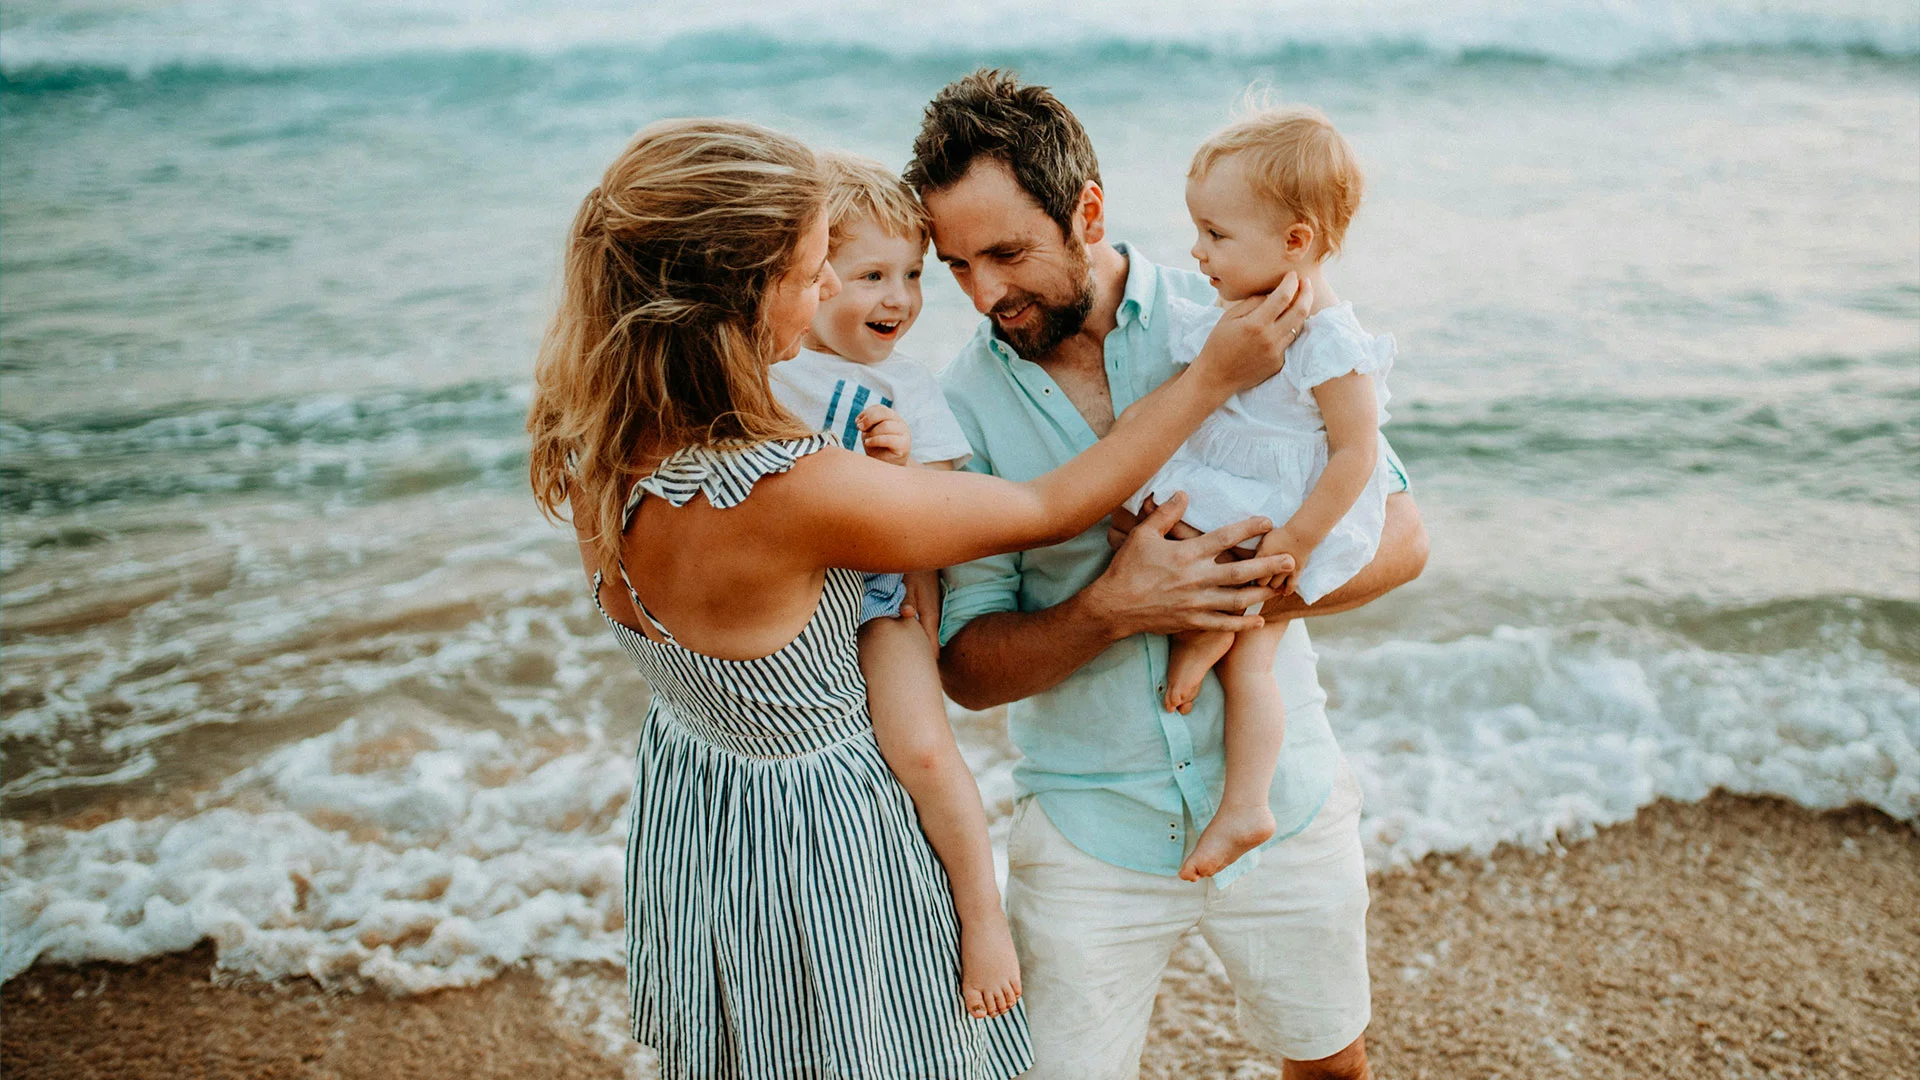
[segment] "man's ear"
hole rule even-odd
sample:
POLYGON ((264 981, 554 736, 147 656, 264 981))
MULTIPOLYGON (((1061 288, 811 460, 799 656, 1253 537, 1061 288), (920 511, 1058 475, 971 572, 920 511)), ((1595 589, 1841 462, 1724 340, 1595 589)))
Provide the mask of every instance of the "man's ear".
POLYGON ((1288 227, 1284 236, 1287 256, 1297 259, 1309 256, 1314 249, 1315 233, 1313 227, 1305 222, 1296 222, 1288 227))
POLYGON ((1104 239, 1105 231, 1104 208, 1104 194, 1098 182, 1088 181, 1083 188, 1074 216, 1077 222, 1082 226, 1084 242, 1090 245, 1099 243, 1104 239))

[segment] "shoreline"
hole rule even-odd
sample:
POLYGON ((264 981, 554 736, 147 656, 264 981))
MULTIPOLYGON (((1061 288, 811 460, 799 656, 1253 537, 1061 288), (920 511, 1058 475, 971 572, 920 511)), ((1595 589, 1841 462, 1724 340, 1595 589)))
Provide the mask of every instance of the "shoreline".
MULTIPOLYGON (((1818 813, 1778 799, 1716 794, 1697 804, 1660 802, 1557 853, 1501 848, 1488 857, 1436 856, 1373 876, 1369 929, 1375 1012, 1367 1038, 1378 1077, 1639 1077, 1920 1075, 1920 836, 1912 826, 1865 807, 1818 813)), ((198 948, 130 965, 35 966, 0 989, 0 1071, 13 1080, 59 1077, 353 1078, 646 1077, 651 1070, 612 1056, 548 982, 523 969, 472 989, 406 997, 328 993, 306 979, 268 986, 214 975, 210 944, 198 948)), ((1161 988, 1140 1075, 1151 1080, 1278 1077, 1280 1071, 1236 1035, 1231 995, 1216 959, 1192 936, 1177 950, 1161 988)))

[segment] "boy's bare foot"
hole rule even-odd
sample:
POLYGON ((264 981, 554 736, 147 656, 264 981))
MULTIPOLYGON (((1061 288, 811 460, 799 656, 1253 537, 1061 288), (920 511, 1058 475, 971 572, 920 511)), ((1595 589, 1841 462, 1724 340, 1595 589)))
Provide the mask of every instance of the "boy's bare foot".
POLYGON ((1204 830, 1195 847, 1179 869, 1179 877, 1188 881, 1197 881, 1217 874, 1242 855, 1270 839, 1276 831, 1276 824, 1269 807, 1264 802, 1236 807, 1221 807, 1204 830))
POLYGON ((1236 636, 1231 633, 1214 631, 1210 632, 1187 632, 1174 635, 1169 644, 1168 668, 1164 708, 1184 715, 1190 713, 1205 676, 1233 645, 1236 636))
POLYGON ((976 1019, 984 1019, 1000 1015, 1012 1008, 1022 994, 1018 959, 1004 915, 995 910, 993 916, 962 925, 960 936, 961 968, 961 987, 968 1013, 976 1019))

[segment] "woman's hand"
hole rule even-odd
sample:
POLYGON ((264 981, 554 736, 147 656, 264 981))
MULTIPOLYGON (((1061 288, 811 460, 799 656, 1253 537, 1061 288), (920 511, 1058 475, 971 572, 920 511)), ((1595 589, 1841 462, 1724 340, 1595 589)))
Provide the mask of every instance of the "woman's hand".
POLYGON ((898 412, 887 406, 876 404, 865 408, 854 422, 861 433, 864 450, 869 457, 890 464, 909 465, 912 442, 910 430, 904 419, 898 412))
POLYGON ((1290 271, 1266 297, 1247 297, 1228 309, 1222 316, 1189 370, 1195 375, 1224 385, 1228 394, 1255 386, 1277 373, 1284 364, 1286 350, 1297 337, 1313 305, 1312 286, 1290 271))

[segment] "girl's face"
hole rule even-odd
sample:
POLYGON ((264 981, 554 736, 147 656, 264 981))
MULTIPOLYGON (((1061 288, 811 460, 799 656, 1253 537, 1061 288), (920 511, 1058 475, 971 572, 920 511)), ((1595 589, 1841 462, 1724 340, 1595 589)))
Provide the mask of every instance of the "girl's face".
POLYGON ((840 292, 841 286, 827 257, 829 240, 827 220, 823 209, 798 243, 790 269, 774 282, 767 300, 766 318, 774 345, 774 353, 769 362, 785 361, 796 355, 820 305, 840 292))
POLYGON ((823 298, 804 343, 808 348, 833 354, 856 363, 869 364, 885 360, 916 319, 923 305, 921 280, 925 241, 890 235, 875 221, 865 220, 852 227, 831 261, 832 270, 842 286, 837 297, 823 298))
POLYGON ((1185 198, 1198 235, 1191 253, 1223 299, 1230 302, 1270 292, 1288 272, 1304 272, 1313 266, 1313 229, 1302 222, 1284 223, 1279 212, 1255 192, 1237 155, 1218 161, 1206 175, 1188 181, 1185 198))

